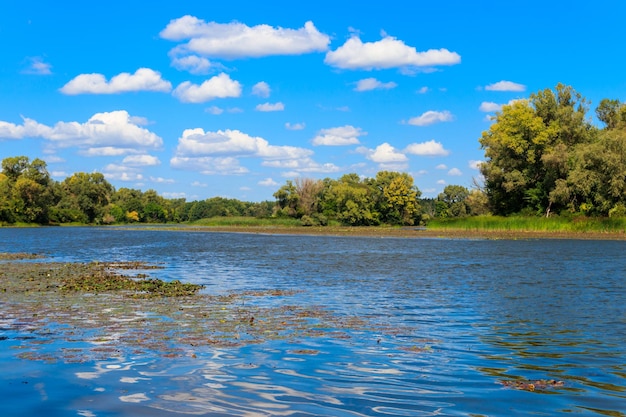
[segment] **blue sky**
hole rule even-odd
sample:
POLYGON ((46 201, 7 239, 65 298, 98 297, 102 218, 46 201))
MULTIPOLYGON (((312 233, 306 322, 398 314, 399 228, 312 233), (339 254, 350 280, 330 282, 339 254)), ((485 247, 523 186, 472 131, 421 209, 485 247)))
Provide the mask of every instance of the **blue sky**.
POLYGON ((500 106, 561 82, 576 89, 591 102, 589 117, 602 98, 626 100, 626 78, 624 69, 626 1, 552 1, 397 1, 377 2, 320 0, 313 2, 273 1, 154 1, 62 2, 5 0, 0 15, 0 159, 19 155, 44 159, 53 178, 60 181, 75 172, 101 172, 117 188, 154 189, 166 198, 202 199, 219 196, 249 201, 273 200, 272 194, 289 180, 298 178, 337 178, 349 172, 372 178, 380 170, 408 171, 425 197, 434 197, 448 184, 471 186, 484 155, 477 141, 500 106))

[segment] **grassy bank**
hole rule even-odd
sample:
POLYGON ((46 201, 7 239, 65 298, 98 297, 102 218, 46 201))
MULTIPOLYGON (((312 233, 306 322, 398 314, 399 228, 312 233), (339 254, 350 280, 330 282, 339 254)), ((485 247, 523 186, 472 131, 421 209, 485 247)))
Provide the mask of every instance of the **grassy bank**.
POLYGON ((430 229, 445 230, 482 231, 507 232, 511 231, 565 233, 626 233, 626 218, 611 218, 577 217, 572 218, 556 217, 525 217, 513 216, 509 217, 489 216, 472 217, 436 220, 429 222, 428 226, 430 229))

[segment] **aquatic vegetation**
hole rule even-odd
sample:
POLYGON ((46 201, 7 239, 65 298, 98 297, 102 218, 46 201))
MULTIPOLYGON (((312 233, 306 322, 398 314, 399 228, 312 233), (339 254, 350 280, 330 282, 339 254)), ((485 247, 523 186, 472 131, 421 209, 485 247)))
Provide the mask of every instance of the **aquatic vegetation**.
POLYGON ((500 381, 504 386, 520 390, 528 391, 545 390, 553 388, 559 388, 565 385, 564 381, 550 379, 550 380, 541 379, 539 380, 506 380, 500 381))
MULTIPOLYGON (((339 316, 319 306, 307 306, 284 303, 264 303, 263 298, 288 298, 299 291, 277 289, 246 291, 217 296, 201 293, 202 285, 162 280, 146 276, 143 271, 159 267, 138 262, 100 262, 78 263, 38 262, 2 262, 0 266, 0 292, 4 292, 2 328, 4 340, 11 339, 18 358, 51 362, 60 360, 70 364, 133 355, 159 356, 166 358, 185 357, 196 358, 207 349, 237 347, 273 340, 294 340, 311 337, 350 339, 353 329, 362 330, 375 327, 378 332, 385 332, 384 326, 369 323, 359 317, 339 316), (123 275, 120 271, 142 271, 136 276, 123 275)), ((316 355, 316 351, 303 348, 292 353, 303 355, 316 355)), ((387 329, 389 335, 398 329, 387 329)))
POLYGON ((26 253, 0 253, 0 260, 23 260, 38 259, 43 258, 43 256, 38 254, 26 253))

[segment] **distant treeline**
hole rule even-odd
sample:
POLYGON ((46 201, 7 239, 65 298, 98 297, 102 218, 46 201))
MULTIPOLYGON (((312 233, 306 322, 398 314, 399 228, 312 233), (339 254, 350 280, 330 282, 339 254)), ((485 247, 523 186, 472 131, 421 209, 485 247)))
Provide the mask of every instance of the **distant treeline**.
POLYGON ((69 223, 96 224, 190 222, 213 217, 254 217, 258 218, 289 217, 300 219, 302 225, 325 225, 331 223, 348 225, 417 224, 431 217, 452 217, 485 213, 486 205, 483 194, 476 190, 471 192, 460 186, 447 186, 437 199, 419 199, 421 193, 413 184, 413 178, 405 173, 382 171, 373 178, 362 178, 355 174, 344 175, 339 179, 314 180, 305 178, 289 181, 274 194, 276 201, 248 202, 219 197, 188 202, 184 199, 165 199, 152 190, 143 191, 127 188, 115 189, 101 173, 75 173, 61 182, 53 180, 48 173, 46 163, 39 159, 30 160, 24 156, 4 158, 0 175, 0 224, 30 223, 43 224, 65 224, 69 223))
POLYGON ((184 199, 167 199, 160 196, 153 190, 142 191, 137 189, 123 188, 116 190, 101 173, 76 173, 61 182, 51 179, 44 161, 36 159, 31 162, 26 156, 4 158, 0 175, 0 223, 12 224, 21 223, 53 224, 74 223, 90 224, 187 222, 215 216, 242 216, 271 217, 274 206, 273 202, 252 203, 218 197, 200 201, 188 202, 184 199))

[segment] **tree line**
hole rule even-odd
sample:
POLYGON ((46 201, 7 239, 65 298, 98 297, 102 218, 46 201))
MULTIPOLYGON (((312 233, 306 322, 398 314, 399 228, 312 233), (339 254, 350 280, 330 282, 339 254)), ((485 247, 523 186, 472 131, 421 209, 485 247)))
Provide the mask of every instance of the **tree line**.
POLYGON ((166 199, 153 190, 144 191, 128 188, 115 189, 101 173, 76 173, 59 182, 52 179, 43 160, 19 156, 3 159, 0 175, 0 224, 30 223, 45 224, 97 224, 189 222, 212 217, 252 217, 261 218, 282 217, 297 218, 305 226, 335 223, 346 225, 414 225, 434 217, 451 217, 480 214, 484 204, 477 190, 470 191, 461 186, 447 186, 436 199, 420 199, 421 192, 413 183, 413 178, 405 173, 382 171, 373 178, 363 178, 354 173, 345 175, 336 180, 328 178, 321 180, 302 178, 287 182, 274 195, 276 201, 248 202, 220 197, 188 202, 184 199, 166 199))
POLYGON ((48 173, 46 163, 39 159, 30 160, 24 156, 5 158, 2 162, 2 170, 0 174, 0 224, 28 223, 47 224, 79 223, 88 224, 188 222, 215 216, 251 216, 262 217, 271 215, 274 204, 270 202, 253 203, 218 197, 205 200, 188 202, 184 199, 166 199, 153 190, 142 191, 137 189, 125 188, 115 189, 101 173, 76 173, 59 182, 52 179, 48 173))

